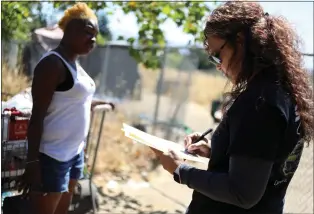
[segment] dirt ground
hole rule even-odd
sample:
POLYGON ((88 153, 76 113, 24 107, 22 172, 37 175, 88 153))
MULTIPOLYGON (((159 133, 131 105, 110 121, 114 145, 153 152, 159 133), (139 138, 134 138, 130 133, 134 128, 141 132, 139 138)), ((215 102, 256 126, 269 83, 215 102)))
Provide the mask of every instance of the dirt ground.
MULTIPOLYGON (((168 213, 183 213, 188 205, 191 199, 192 190, 185 186, 176 183, 169 174, 159 167, 155 172, 149 175, 148 183, 145 179, 136 178, 125 183, 121 183, 117 182, 116 185, 110 185, 110 183, 103 184, 101 194, 101 204, 99 213, 135 213, 163 214, 168 213)), ((305 150, 299 167, 289 187, 286 200, 285 209, 285 213, 302 213, 306 214, 313 213, 313 151, 313 145, 305 150)), ((102 178, 99 177, 95 179, 96 183, 101 183, 102 178)), ((206 166, 204 165, 199 165, 200 169, 206 166)))
MULTIPOLYGON (((170 175, 162 169, 158 168, 157 170, 150 174, 144 179, 139 175, 135 175, 132 179, 127 182, 121 182, 114 180, 106 183, 101 175, 96 177, 95 181, 101 188, 101 200, 100 213, 148 213, 152 214, 163 213, 183 213, 190 202, 192 190, 185 186, 175 183, 170 175)), ((300 165, 289 187, 286 199, 285 213, 313 213, 313 146, 305 149, 300 165)), ((204 130, 213 123, 209 115, 208 109, 190 102, 186 107, 186 113, 185 122, 194 129, 200 131, 204 130)), ((149 115, 153 115, 155 100, 155 96, 151 94, 146 94, 141 101, 133 102, 121 107, 126 109, 130 112, 145 113, 149 115)), ((172 101, 166 97, 161 97, 160 115, 166 118, 172 101)), ((204 165, 199 165, 200 168, 207 167, 204 165)))

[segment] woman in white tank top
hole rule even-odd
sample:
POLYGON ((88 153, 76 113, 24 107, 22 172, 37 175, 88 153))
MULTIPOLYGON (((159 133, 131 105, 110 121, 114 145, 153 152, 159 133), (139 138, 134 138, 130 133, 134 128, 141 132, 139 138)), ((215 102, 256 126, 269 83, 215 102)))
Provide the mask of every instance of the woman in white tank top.
POLYGON ((84 160, 84 141, 87 137, 90 121, 90 115, 92 103, 92 98, 95 91, 95 84, 92 79, 76 61, 78 56, 89 53, 93 49, 95 42, 95 38, 98 32, 98 27, 97 18, 92 10, 84 3, 78 3, 66 10, 63 17, 59 22, 59 27, 64 31, 64 35, 60 44, 56 49, 45 54, 36 66, 32 85, 33 107, 28 133, 28 152, 26 169, 19 189, 26 191, 30 189, 30 194, 35 210, 39 214, 65 214, 68 210, 77 180, 81 178, 83 172, 84 160))

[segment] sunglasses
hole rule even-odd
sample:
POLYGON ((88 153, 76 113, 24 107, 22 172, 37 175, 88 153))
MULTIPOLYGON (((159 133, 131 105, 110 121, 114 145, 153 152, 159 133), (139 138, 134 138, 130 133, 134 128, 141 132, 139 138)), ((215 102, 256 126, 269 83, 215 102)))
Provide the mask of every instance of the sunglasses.
POLYGON ((219 51, 214 54, 209 56, 208 58, 210 62, 214 64, 216 66, 222 63, 222 60, 220 58, 220 53, 223 48, 224 48, 227 43, 227 41, 220 47, 219 51))

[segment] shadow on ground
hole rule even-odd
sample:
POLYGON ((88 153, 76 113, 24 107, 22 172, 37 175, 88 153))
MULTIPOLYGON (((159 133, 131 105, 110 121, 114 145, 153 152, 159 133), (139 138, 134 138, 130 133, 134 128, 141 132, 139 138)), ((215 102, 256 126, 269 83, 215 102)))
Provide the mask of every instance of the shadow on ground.
MULTIPOLYGON (((170 212, 166 210, 153 210, 153 206, 151 205, 144 205, 134 198, 126 195, 122 192, 116 194, 110 195, 107 194, 103 192, 102 188, 98 188, 98 193, 100 194, 99 209, 99 213, 102 214, 110 213, 111 214, 117 213, 126 214, 159 214, 166 214, 170 212)), ((183 212, 179 210, 175 210, 174 213, 179 214, 183 214, 183 212)))

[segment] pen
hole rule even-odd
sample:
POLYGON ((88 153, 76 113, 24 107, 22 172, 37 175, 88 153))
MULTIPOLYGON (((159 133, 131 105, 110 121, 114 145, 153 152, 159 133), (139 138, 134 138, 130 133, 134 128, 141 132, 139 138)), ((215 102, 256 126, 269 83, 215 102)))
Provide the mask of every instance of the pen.
MULTIPOLYGON (((194 144, 204 139, 206 135, 207 135, 213 131, 213 130, 214 129, 210 128, 204 132, 201 136, 191 143, 194 144)), ((187 147, 184 152, 188 154, 193 154, 189 152, 188 153, 187 147)))

